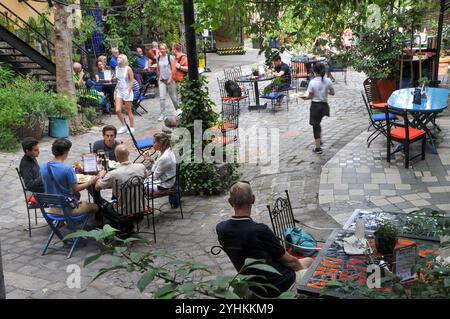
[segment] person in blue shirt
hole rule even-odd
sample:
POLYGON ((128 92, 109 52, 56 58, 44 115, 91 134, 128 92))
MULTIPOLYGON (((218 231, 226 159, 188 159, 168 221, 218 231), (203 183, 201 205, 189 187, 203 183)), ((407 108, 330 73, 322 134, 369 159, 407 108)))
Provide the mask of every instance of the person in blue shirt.
POLYGON ((142 48, 137 47, 135 54, 136 58, 136 59, 134 63, 134 69, 135 77, 138 81, 140 85, 141 85, 146 82, 145 74, 141 74, 141 72, 139 72, 148 68, 148 61, 149 61, 148 57, 144 55, 142 48))
MULTIPOLYGON (((86 183, 79 183, 76 175, 72 167, 64 163, 68 156, 72 145, 70 140, 63 138, 59 138, 53 142, 52 147, 53 160, 41 166, 40 172, 42 177, 46 194, 51 194, 62 195, 75 198, 79 197, 79 192, 95 184, 98 179, 98 176, 92 176, 86 183)), ((80 202, 79 206, 71 211, 72 215, 78 215, 83 213, 94 214, 98 212, 99 208, 96 204, 84 202, 80 202)), ((60 209, 55 207, 50 207, 49 211, 55 213, 61 213, 60 209)))
POLYGON ((113 48, 112 51, 112 56, 110 60, 110 66, 113 70, 118 66, 118 62, 117 60, 119 55, 119 51, 118 48, 113 48))

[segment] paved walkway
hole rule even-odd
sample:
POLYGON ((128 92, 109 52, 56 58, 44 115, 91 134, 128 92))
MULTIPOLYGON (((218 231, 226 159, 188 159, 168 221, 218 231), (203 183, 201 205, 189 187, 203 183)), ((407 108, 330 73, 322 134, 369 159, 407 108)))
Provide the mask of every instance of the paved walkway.
MULTIPOLYGON (((340 226, 331 216, 339 215, 339 208, 342 202, 339 193, 324 192, 333 180, 324 175, 334 171, 332 163, 343 154, 353 151, 352 140, 367 128, 367 117, 359 92, 363 78, 361 74, 350 72, 348 85, 338 78, 336 86, 337 95, 330 98, 331 116, 323 121, 324 154, 318 155, 311 152, 313 145, 312 130, 308 123, 309 115, 309 103, 301 100, 291 104, 289 111, 282 110, 274 114, 266 111, 256 112, 242 111, 239 120, 242 129, 279 128, 280 167, 278 172, 265 173, 255 164, 241 165, 242 180, 250 180, 257 198, 253 215, 254 220, 271 225, 266 206, 272 204, 277 195, 289 190, 296 218, 305 223, 315 226, 340 226)), ((68 264, 82 265, 84 258, 97 252, 98 246, 92 242, 85 247, 76 251, 70 260, 66 260, 64 252, 51 252, 41 257, 41 248, 49 231, 41 217, 38 226, 32 232, 32 239, 28 238, 26 212, 19 182, 13 169, 18 165, 21 153, 12 154, 0 154, 0 230, 7 294, 7 298, 148 298, 161 281, 151 285, 146 293, 140 294, 136 288, 137 275, 127 273, 110 274, 92 283, 84 293, 79 289, 69 289, 65 283, 68 275, 66 271, 68 264)), ((171 210, 165 205, 162 213, 156 215, 157 242, 152 245, 152 249, 166 249, 179 257, 205 263, 213 268, 213 276, 220 274, 234 274, 235 270, 225 255, 213 256, 209 253, 210 247, 217 244, 215 226, 219 221, 227 219, 232 213, 224 195, 209 197, 187 196, 183 198, 183 209, 185 218, 181 219, 177 210, 171 210)), ((249 72, 253 63, 261 63, 263 57, 258 57, 255 50, 249 50, 245 56, 218 57, 214 55, 208 55, 208 65, 214 72, 206 74, 210 81, 210 93, 214 101, 219 102, 219 95, 216 78, 224 67, 240 64, 249 72)), ((162 125, 156 120, 159 110, 158 98, 144 101, 149 113, 136 120, 137 136, 147 136, 159 130, 162 125)), ((88 151, 88 143, 101 135, 99 126, 82 135, 70 137, 74 145, 68 163, 80 158, 81 153, 88 151)), ((103 258, 97 262, 82 269, 82 287, 84 288, 99 269, 112 264, 108 258, 103 258)), ((45 138, 41 144, 42 152, 38 162, 43 163, 51 158, 50 147, 53 139, 45 138)), ((312 231, 317 238, 323 240, 327 238, 329 233, 312 231)), ((104 117, 104 122, 117 125, 118 120, 114 117, 104 117)), ((129 136, 120 136, 126 143, 130 143, 129 136)), ((336 185, 345 185, 347 180, 340 180, 336 185)), ((147 238, 152 238, 152 234, 141 234, 147 238)), ((377 149, 374 144, 369 151, 377 149)), ((359 151, 366 151, 362 145, 359 151)), ((159 203, 166 203, 166 198, 159 203)))

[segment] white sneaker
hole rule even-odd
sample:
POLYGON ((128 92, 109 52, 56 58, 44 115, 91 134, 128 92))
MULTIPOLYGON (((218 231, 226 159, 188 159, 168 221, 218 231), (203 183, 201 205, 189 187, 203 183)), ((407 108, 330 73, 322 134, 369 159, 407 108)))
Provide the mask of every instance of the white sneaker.
POLYGON ((158 121, 163 121, 164 118, 162 114, 158 119, 158 121))
POLYGON ((131 134, 134 134, 135 132, 135 128, 130 128, 131 134))
POLYGON ((181 113, 182 115, 182 110, 181 109, 177 109, 176 112, 176 116, 180 115, 181 113))
POLYGON ((122 134, 126 132, 127 130, 127 128, 123 126, 121 127, 117 130, 117 134, 122 134))

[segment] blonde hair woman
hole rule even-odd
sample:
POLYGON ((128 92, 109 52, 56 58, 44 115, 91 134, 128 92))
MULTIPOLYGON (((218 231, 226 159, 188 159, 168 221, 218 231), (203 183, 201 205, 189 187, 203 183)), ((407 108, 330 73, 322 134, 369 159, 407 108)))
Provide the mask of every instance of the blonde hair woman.
POLYGON ((134 118, 132 110, 132 104, 134 97, 133 91, 134 75, 132 69, 128 65, 128 59, 126 55, 120 54, 118 57, 118 65, 115 71, 115 78, 117 79, 116 94, 116 113, 121 123, 121 127, 117 131, 118 134, 124 134, 127 130, 124 118, 122 114, 122 105, 124 105, 125 109, 130 121, 130 128, 132 133, 136 132, 135 131, 134 124, 134 118))
MULTIPOLYGON (((164 191, 173 187, 175 183, 176 179, 175 177, 176 173, 176 158, 174 153, 171 147, 171 140, 170 136, 164 133, 157 133, 153 135, 154 141, 153 148, 160 154, 152 167, 152 175, 153 183, 149 180, 148 189, 151 191, 156 192, 154 193, 164 191)), ((145 158, 152 160, 150 156, 146 155, 145 158)))

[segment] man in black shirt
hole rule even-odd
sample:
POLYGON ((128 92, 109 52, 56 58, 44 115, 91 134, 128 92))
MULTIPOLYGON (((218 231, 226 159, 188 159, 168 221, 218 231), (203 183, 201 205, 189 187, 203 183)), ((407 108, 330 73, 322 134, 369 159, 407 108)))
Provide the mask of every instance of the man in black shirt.
POLYGON ((266 260, 266 263, 279 271, 281 275, 251 269, 245 274, 258 275, 263 275, 267 278, 261 282, 265 283, 269 283, 274 285, 278 290, 268 288, 266 293, 260 289, 254 291, 260 295, 267 297, 275 297, 293 287, 295 283, 299 281, 304 273, 311 263, 313 259, 307 258, 300 260, 292 256, 286 252, 273 232, 266 224, 254 222, 250 216, 252 206, 255 201, 255 197, 249 184, 244 182, 238 182, 231 187, 229 202, 234 209, 235 213, 231 219, 220 223, 216 226, 216 230, 219 242, 226 252, 238 272, 243 267, 246 258, 262 259, 266 260))
POLYGON ((25 154, 22 158, 20 164, 19 169, 24 180, 25 186, 29 191, 39 193, 45 193, 44 186, 40 173, 40 168, 38 163, 36 159, 40 153, 40 148, 37 140, 33 138, 25 138, 22 143, 22 147, 25 154))
POLYGON ((291 71, 289 66, 281 60, 281 56, 276 56, 273 61, 274 65, 274 71, 276 71, 272 74, 277 77, 281 77, 281 85, 279 89, 281 91, 288 90, 291 84, 291 71))
POLYGON ((121 144, 120 142, 116 141, 117 131, 116 127, 115 127, 111 125, 106 125, 103 129, 102 131, 103 135, 103 139, 99 140, 94 143, 92 151, 96 153, 101 150, 105 152, 110 160, 116 161, 115 152, 115 150, 116 146, 121 144))

